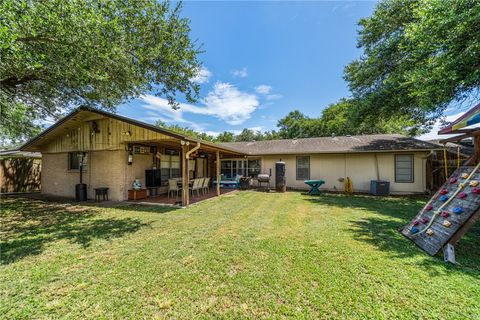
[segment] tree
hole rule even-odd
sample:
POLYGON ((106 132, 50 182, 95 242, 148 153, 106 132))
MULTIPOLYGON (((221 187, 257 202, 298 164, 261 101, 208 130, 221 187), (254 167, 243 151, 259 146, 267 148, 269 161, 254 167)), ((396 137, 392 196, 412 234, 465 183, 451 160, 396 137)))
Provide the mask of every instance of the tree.
POLYGON ((244 142, 257 140, 258 136, 258 134, 254 131, 250 129, 244 128, 242 131, 242 132, 235 136, 235 141, 238 142, 244 142))
POLYGON ((406 0, 387 0, 379 3, 371 17, 360 20, 360 26, 358 46, 365 51, 362 56, 348 65, 345 70, 345 78, 348 82, 353 95, 359 102, 356 107, 360 118, 364 117, 372 122, 379 120, 386 121, 399 118, 412 123, 419 129, 428 129, 434 121, 442 115, 448 105, 470 97, 478 100, 480 84, 480 2, 473 0, 451 1, 447 3, 442 1, 406 0))
POLYGON ((203 132, 199 132, 192 129, 188 127, 182 127, 176 124, 169 125, 164 122, 160 120, 158 120, 155 124, 156 126, 175 132, 186 136, 203 140, 208 141, 214 141, 214 140, 213 136, 211 136, 203 132))
POLYGON ((217 142, 233 142, 235 139, 235 137, 233 133, 231 132, 225 131, 221 133, 215 138, 216 143, 217 142))
POLYGON ((339 135, 351 135, 374 134, 384 134, 399 133, 413 136, 419 134, 419 130, 414 121, 404 116, 400 116, 395 118, 383 119, 376 118, 369 115, 365 116, 358 112, 359 106, 359 102, 352 99, 341 99, 338 103, 332 104, 323 110, 320 120, 322 129, 321 130, 322 136, 339 135))
POLYGON ((321 119, 317 118, 311 118, 306 116, 298 110, 292 111, 286 116, 278 121, 277 126, 279 129, 278 136, 284 139, 303 138, 311 137, 322 136, 322 126, 321 119))
POLYGON ((193 80, 201 66, 197 59, 199 49, 189 37, 190 28, 188 19, 180 17, 181 6, 170 7, 169 1, 152 0, 92 1, 54 0, 47 1, 3 0, 0 5, 0 111, 3 123, 0 136, 4 140, 8 138, 14 140, 23 139, 35 133, 39 120, 50 119, 54 120, 66 110, 82 105, 86 105, 113 110, 117 105, 147 92, 167 98, 172 107, 177 107, 176 98, 180 93, 190 102, 197 100, 199 87, 193 80))

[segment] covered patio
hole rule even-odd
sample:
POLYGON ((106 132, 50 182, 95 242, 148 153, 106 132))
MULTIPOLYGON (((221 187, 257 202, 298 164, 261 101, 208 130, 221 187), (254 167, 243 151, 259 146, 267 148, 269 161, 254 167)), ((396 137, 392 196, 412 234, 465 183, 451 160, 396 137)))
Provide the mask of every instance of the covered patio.
POLYGON ((243 153, 210 142, 202 141, 182 136, 172 133, 168 139, 132 141, 126 145, 130 160, 128 170, 131 178, 126 181, 138 180, 139 176, 145 175, 144 183, 142 187, 148 190, 146 198, 132 200, 129 193, 128 201, 150 203, 187 206, 193 203, 236 190, 231 188, 222 188, 222 185, 214 182, 221 181, 221 158, 244 157, 243 153))
POLYGON ((195 138, 157 126, 119 115, 88 107, 80 107, 22 146, 21 150, 42 153, 42 194, 63 197, 74 198, 78 201, 92 200, 135 201, 139 200, 170 204, 178 202, 183 206, 188 206, 191 202, 191 190, 196 193, 208 189, 204 196, 195 197, 195 201, 221 194, 220 186, 215 186, 214 181, 221 181, 221 159, 230 158, 242 158, 247 156, 242 152, 229 147, 195 138), (166 197, 170 190, 179 200, 166 197))

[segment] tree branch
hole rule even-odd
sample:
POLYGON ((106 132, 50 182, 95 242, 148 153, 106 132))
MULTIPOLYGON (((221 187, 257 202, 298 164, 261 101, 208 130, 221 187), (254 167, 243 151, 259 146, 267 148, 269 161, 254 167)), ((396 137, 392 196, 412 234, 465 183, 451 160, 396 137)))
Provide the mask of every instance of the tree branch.
POLYGON ((16 76, 11 76, 0 80, 0 87, 8 91, 15 91, 13 90, 16 86, 32 81, 37 80, 39 79, 37 75, 31 74, 29 74, 19 78, 16 76))

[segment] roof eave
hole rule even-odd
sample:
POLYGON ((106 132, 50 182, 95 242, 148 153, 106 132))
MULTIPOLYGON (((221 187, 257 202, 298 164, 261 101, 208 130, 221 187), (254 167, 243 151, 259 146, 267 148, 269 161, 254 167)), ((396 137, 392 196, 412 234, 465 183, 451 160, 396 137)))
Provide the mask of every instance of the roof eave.
POLYGON ((38 135, 28 141, 18 149, 24 151, 35 152, 38 150, 30 149, 28 148, 44 136, 55 129, 63 123, 82 111, 87 111, 95 113, 121 121, 150 130, 167 135, 174 138, 191 142, 203 144, 212 148, 222 151, 242 155, 246 154, 237 150, 222 146, 199 139, 187 136, 162 128, 139 121, 126 117, 101 110, 85 106, 83 106, 74 110, 38 135))

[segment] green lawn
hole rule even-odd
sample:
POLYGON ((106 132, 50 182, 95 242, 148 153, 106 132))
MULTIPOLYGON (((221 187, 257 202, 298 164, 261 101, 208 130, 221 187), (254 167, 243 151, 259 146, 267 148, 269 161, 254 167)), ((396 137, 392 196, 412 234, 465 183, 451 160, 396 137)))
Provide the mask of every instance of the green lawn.
POLYGON ((236 192, 192 206, 188 209, 134 206, 100 208, 8 198, 2 200, 0 296, 0 318, 19 318, 119 319, 126 318, 294 318, 425 319, 480 319, 480 225, 475 226, 457 247, 457 258, 463 266, 446 266, 440 257, 429 257, 396 231, 411 218, 427 200, 422 198, 380 198, 326 194, 320 197, 311 197, 293 192, 284 194, 248 192, 236 192))

